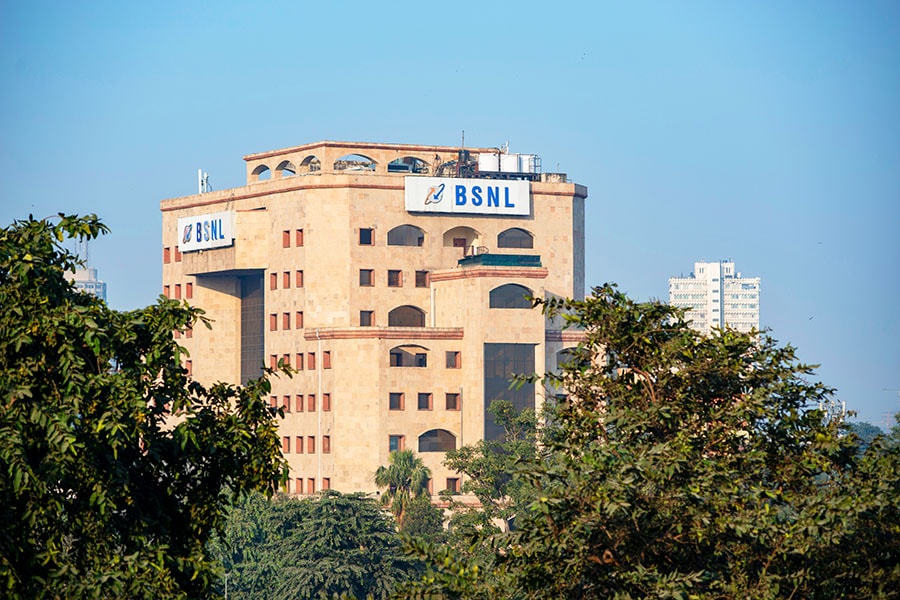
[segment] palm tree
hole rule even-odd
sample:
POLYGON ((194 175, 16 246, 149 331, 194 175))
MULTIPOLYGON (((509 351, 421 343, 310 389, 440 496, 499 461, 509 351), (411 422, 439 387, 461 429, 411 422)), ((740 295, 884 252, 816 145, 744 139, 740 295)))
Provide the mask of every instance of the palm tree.
POLYGON ((428 493, 428 485, 431 475, 430 469, 410 450, 392 451, 389 457, 389 467, 380 466, 375 473, 375 483, 380 487, 387 488, 381 497, 384 504, 389 504, 399 527, 402 531, 407 509, 413 499, 428 493))

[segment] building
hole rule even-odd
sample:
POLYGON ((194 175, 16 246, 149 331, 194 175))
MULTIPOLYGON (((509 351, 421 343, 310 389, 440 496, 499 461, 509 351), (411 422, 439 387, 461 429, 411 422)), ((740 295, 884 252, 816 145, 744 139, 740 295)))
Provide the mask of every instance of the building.
POLYGON ((311 493, 327 487, 347 491, 375 491, 374 472, 395 449, 414 449, 433 473, 432 491, 459 488, 459 476, 441 465, 446 450, 500 434, 484 407, 495 398, 508 398, 519 408, 540 406, 546 392, 533 384, 510 390, 509 375, 555 369, 562 349, 576 345, 578 337, 531 308, 526 296, 584 296, 584 187, 568 182, 564 174, 541 173, 538 158, 494 149, 327 141, 246 156, 247 186, 162 201, 163 294, 201 306, 213 321, 212 331, 202 328, 178 336, 191 355, 186 367, 199 382, 243 382, 284 361, 300 373, 273 380, 270 402, 285 409, 281 430, 284 454, 291 466, 291 493, 311 493))
POLYGON ((74 283, 75 288, 82 291, 96 296, 104 301, 107 300, 107 290, 106 283, 98 279, 97 269, 92 267, 78 268, 72 273, 67 273, 66 278, 74 283))
POLYGON ((673 277, 669 279, 669 303, 677 307, 690 309, 687 316, 696 330, 706 333, 713 329, 727 325, 739 331, 746 332, 759 328, 759 309, 760 277, 745 278, 735 270, 734 261, 696 262, 693 271, 689 277, 673 277))

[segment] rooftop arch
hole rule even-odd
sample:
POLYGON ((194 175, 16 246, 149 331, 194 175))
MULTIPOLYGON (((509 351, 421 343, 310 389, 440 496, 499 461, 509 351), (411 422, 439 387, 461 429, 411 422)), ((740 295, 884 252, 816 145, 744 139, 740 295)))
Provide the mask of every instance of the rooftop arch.
POLYGON ((425 174, 429 172, 429 166, 427 162, 415 156, 405 156, 396 159, 387 164, 387 171, 390 173, 404 173, 425 174))
POLYGON ((284 160, 276 166, 275 173, 276 177, 283 177, 296 175, 296 168, 292 162, 288 160, 284 160))
POLYGON ((251 173, 252 177, 252 181, 258 181, 267 180, 271 178, 271 172, 268 166, 264 164, 261 164, 255 167, 251 173))
POLYGON ((425 312, 421 309, 415 306, 405 305, 392 309, 388 315, 388 326, 393 327, 425 327, 425 312))
POLYGON ((334 162, 333 169, 336 171, 374 171, 376 168, 376 161, 366 156, 359 154, 348 154, 339 158, 334 162))
POLYGON ((421 434, 418 439, 418 452, 446 452, 456 449, 456 436, 447 430, 441 429, 433 429, 421 434))
POLYGON ((318 157, 314 155, 307 155, 300 163, 300 173, 305 174, 319 172, 321 169, 321 163, 318 157))
POLYGON ((391 229, 387 234, 387 245, 392 246, 416 246, 421 247, 424 243, 425 234, 422 229, 414 225, 404 224, 391 229))
POLYGON ((516 309, 528 309, 532 308, 532 303, 527 299, 533 295, 533 291, 526 287, 518 284, 511 283, 499 286, 490 291, 489 304, 489 308, 516 309))

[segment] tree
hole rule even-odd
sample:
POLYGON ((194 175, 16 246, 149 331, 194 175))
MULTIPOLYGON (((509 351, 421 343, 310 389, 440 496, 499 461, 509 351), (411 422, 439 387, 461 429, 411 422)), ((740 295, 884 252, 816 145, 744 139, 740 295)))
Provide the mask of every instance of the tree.
POLYGON ((398 527, 403 530, 407 511, 414 497, 428 495, 428 482, 431 476, 431 472, 417 456, 410 450, 400 450, 389 453, 389 466, 379 466, 375 474, 375 482, 378 487, 386 488, 382 495, 382 501, 389 505, 396 519, 398 527))
POLYGON ((301 499, 282 497, 270 501, 260 496, 248 499, 232 512, 224 537, 216 541, 216 551, 229 573, 229 597, 238 600, 245 598, 268 600, 303 598, 329 599, 337 595, 359 597, 386 598, 397 583, 409 579, 418 573, 417 566, 403 556, 400 538, 390 517, 384 513, 375 500, 362 494, 343 494, 333 491, 326 491, 315 497, 301 499))
POLYGON ((864 421, 857 421, 849 423, 849 431, 859 439, 859 448, 862 453, 872 444, 876 437, 885 435, 881 428, 864 421))
POLYGON ((238 387, 218 383, 209 388, 191 380, 182 363, 186 352, 174 342, 172 333, 206 322, 201 310, 161 297, 155 306, 128 312, 111 311, 101 300, 75 290, 63 275, 75 267, 78 259, 60 246, 66 237, 94 238, 108 229, 95 217, 59 216, 58 220, 20 220, 0 232, 0 536, 0 587, 6 597, 19 598, 199 598, 208 597, 217 572, 205 546, 211 534, 222 526, 228 504, 251 490, 272 490, 285 474, 275 419, 278 414, 263 402, 270 387, 265 379, 238 387))
POLYGON ((533 499, 519 509, 514 532, 494 535, 495 561, 488 573, 477 571, 478 564, 421 544, 410 549, 428 560, 431 568, 422 583, 407 590, 407 598, 439 593, 451 597, 487 597, 486 589, 521 598, 621 598, 644 597, 703 598, 895 598, 900 588, 900 449, 877 442, 862 456, 842 424, 816 408, 831 396, 833 390, 808 380, 813 368, 798 361, 792 346, 780 347, 768 336, 724 330, 703 337, 686 326, 683 311, 658 303, 636 303, 608 284, 583 301, 550 300, 538 302, 548 314, 559 314, 586 333, 571 362, 546 380, 570 393, 553 406, 541 436, 538 456, 519 471, 535 492, 533 499))

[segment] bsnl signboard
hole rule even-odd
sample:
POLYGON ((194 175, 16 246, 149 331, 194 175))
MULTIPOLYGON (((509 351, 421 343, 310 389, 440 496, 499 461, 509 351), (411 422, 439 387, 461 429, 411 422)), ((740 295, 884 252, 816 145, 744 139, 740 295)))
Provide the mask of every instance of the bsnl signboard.
POLYGON ((405 206, 407 211, 415 212, 519 216, 527 216, 531 214, 530 182, 517 180, 470 179, 452 178, 419 177, 407 176, 405 180, 405 206))
POLYGON ((178 228, 179 242, 178 247, 181 252, 187 252, 229 246, 233 244, 234 236, 234 213, 230 211, 226 211, 181 218, 178 219, 178 228))

